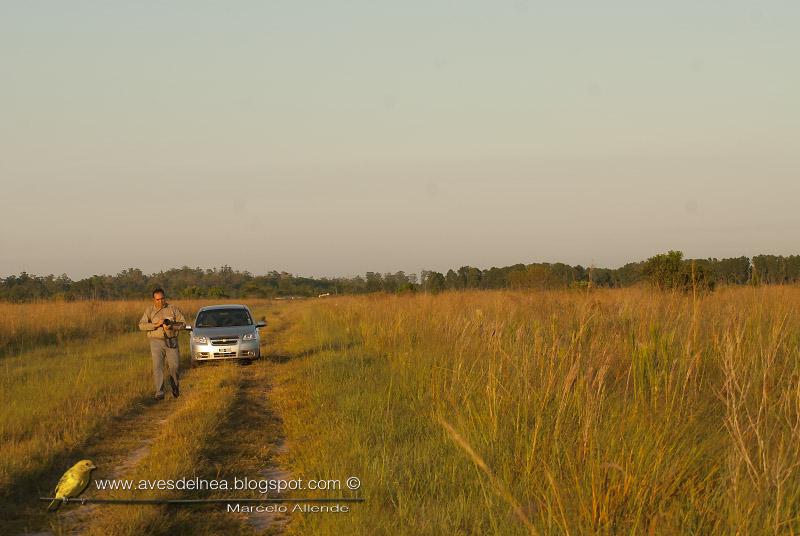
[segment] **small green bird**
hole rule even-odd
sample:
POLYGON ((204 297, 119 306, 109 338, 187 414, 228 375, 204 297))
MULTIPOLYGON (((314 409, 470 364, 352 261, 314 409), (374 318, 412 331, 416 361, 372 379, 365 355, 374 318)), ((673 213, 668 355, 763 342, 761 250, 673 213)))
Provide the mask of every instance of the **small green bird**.
POLYGON ((57 510, 65 498, 74 498, 80 495, 85 489, 89 483, 92 470, 97 468, 91 460, 81 460, 66 471, 59 481, 55 489, 54 496, 54 500, 48 505, 48 511, 53 511, 57 510))

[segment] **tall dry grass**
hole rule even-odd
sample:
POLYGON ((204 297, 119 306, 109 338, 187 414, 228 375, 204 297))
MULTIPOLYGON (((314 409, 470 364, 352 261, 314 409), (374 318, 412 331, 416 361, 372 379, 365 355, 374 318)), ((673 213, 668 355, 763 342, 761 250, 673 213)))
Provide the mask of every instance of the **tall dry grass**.
POLYGON ((139 317, 144 309, 144 302, 122 301, 77 301, 75 302, 40 302, 24 304, 15 304, 0 302, 0 355, 19 353, 39 346, 61 344, 68 341, 83 338, 89 338, 103 334, 114 335, 135 330, 139 317))
POLYGON ((725 289, 705 295, 660 294, 638 289, 579 292, 469 292, 430 296, 341 298, 307 305, 299 314, 294 336, 300 356, 280 369, 276 395, 284 415, 289 453, 285 461, 298 476, 339 478, 360 476, 367 501, 349 516, 306 516, 292 521, 296 534, 364 530, 374 534, 417 533, 569 534, 636 533, 774 534, 800 532, 800 335, 800 289, 787 287, 725 289))
MULTIPOLYGON (((138 330, 137 324, 144 310, 151 302, 147 300, 136 301, 46 301, 22 304, 0 302, 0 356, 23 352, 44 345, 59 345, 69 341, 111 336, 138 330)), ((176 300, 171 302, 181 309, 187 317, 192 317, 200 307, 221 302, 205 300, 176 300)), ((263 306, 270 303, 266 300, 243 300, 250 306, 263 306)), ((241 303, 241 300, 224 300, 241 303)))

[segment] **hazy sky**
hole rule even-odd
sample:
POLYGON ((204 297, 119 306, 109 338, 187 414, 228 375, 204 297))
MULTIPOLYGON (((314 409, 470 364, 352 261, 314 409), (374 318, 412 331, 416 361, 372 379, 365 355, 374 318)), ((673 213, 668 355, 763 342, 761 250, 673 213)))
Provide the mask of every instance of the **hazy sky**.
POLYGON ((576 2, 358 1, 148 2, 0 0, 0 277, 19 272, 67 274, 74 278, 138 267, 147 272, 184 265, 210 267, 226 264, 260 274, 276 268, 303 275, 353 275, 370 271, 445 269, 467 264, 483 268, 541 261, 613 267, 674 248, 694 257, 800 253, 800 7, 799 1, 636 1, 576 2))

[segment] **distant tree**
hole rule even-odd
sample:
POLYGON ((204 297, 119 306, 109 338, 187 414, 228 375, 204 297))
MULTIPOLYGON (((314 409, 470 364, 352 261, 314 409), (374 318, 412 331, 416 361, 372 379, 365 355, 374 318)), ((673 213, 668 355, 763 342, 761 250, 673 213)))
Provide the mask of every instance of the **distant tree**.
POLYGON ((459 288, 479 288, 481 281, 481 270, 477 268, 469 266, 461 266, 457 272, 459 288))
POLYGON ((737 284, 746 284, 751 278, 751 263, 749 258, 745 257, 729 258, 719 260, 715 258, 703 259, 698 259, 693 261, 699 266, 710 273, 716 284, 726 284, 730 285, 737 284))
POLYGON ((618 280, 616 270, 612 270, 604 268, 591 268, 591 284, 598 287, 614 287, 618 286, 618 280))
POLYGON ((794 283, 800 281, 800 255, 792 255, 785 258, 785 263, 788 282, 794 283))
POLYGON ((383 279, 380 273, 374 272, 368 272, 365 274, 366 282, 366 292, 377 292, 383 289, 383 279))
POLYGON ((185 287, 180 291, 180 295, 182 298, 193 299, 199 298, 203 296, 203 291, 197 284, 192 286, 185 287))
POLYGON ((182 266, 147 275, 138 268, 128 268, 115 275, 96 275, 75 281, 64 275, 35 276, 25 272, 0 279, 0 300, 20 302, 42 299, 139 299, 156 286, 165 287, 172 297, 193 298, 205 297, 222 298, 290 296, 316 296, 323 293, 354 294, 369 292, 409 292, 413 291, 438 292, 446 289, 559 288, 582 288, 587 285, 610 287, 630 286, 646 280, 661 289, 710 289, 716 284, 738 285, 745 284, 783 284, 800 282, 800 255, 783 256, 767 255, 721 259, 712 258, 687 260, 680 251, 671 251, 640 262, 633 262, 616 269, 576 266, 558 263, 517 264, 483 270, 468 265, 442 273, 423 270, 418 280, 415 274, 367 272, 365 276, 326 278, 299 277, 287 272, 273 270, 259 276, 224 265, 218 269, 182 266))
POLYGON ((409 281, 408 282, 402 283, 398 286, 395 292, 399 294, 415 293, 418 287, 409 281))
POLYGON ((773 255, 758 255, 753 257, 753 267, 758 270, 756 277, 760 283, 767 284, 779 284, 785 282, 785 267, 782 257, 773 255))
POLYGON ((445 276, 439 272, 431 271, 430 272, 424 271, 424 279, 422 284, 424 291, 432 293, 438 293, 446 289, 446 283, 445 276))
POLYGON ((507 277, 508 282, 511 288, 537 288, 542 289, 557 286, 557 281, 554 277, 549 265, 542 263, 528 265, 524 270, 515 270, 509 273, 507 277))
POLYGON ((758 255, 753 257, 752 262, 752 267, 754 279, 765 284, 777 284, 794 283, 800 281, 800 256, 792 255, 787 257, 771 255, 758 255))
POLYGON ((506 278, 507 270, 495 267, 491 267, 491 268, 482 272, 481 283, 481 288, 494 289, 504 288, 508 286, 506 278))
POLYGON ((679 284, 682 270, 683 258, 683 253, 679 251, 669 251, 668 253, 655 255, 647 260, 644 271, 653 286, 661 290, 676 288, 679 284))
POLYGON ((646 262, 644 272, 655 287, 661 290, 669 290, 676 289, 686 292, 699 289, 705 290, 714 288, 714 277, 712 272, 706 267, 694 261, 684 261, 682 251, 670 251, 665 254, 660 254, 650 258, 646 262))
POLYGON ((458 289, 462 288, 461 279, 457 273, 451 269, 445 274, 445 284, 447 289, 458 289))
POLYGON ((732 284, 746 284, 749 280, 751 276, 751 263, 749 257, 741 256, 743 257, 724 259, 720 262, 722 263, 720 274, 725 283, 732 284))
POLYGON ((613 271, 614 286, 628 286, 633 285, 641 281, 646 277, 644 273, 645 266, 645 262, 636 262, 632 263, 628 263, 621 267, 613 271))
POLYGON ((208 289, 207 294, 208 297, 217 299, 222 298, 226 298, 228 297, 226 293, 224 288, 216 286, 208 289))
POLYGON ((386 292, 397 292, 404 288, 406 292, 412 286, 408 277, 403 271, 399 271, 393 274, 389 273, 384 274, 382 284, 382 289, 386 292))

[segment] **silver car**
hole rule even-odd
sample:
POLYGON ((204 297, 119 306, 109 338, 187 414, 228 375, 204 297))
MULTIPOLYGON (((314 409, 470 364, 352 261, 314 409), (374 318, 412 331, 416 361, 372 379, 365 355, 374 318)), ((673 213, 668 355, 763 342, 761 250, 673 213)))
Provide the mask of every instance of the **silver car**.
POLYGON ((197 365, 203 362, 234 359, 251 361, 260 358, 260 339, 258 328, 264 327, 266 323, 262 321, 255 324, 249 308, 243 305, 219 305, 204 307, 199 310, 193 326, 187 324, 186 329, 191 331, 190 344, 190 350, 192 365, 197 365))

